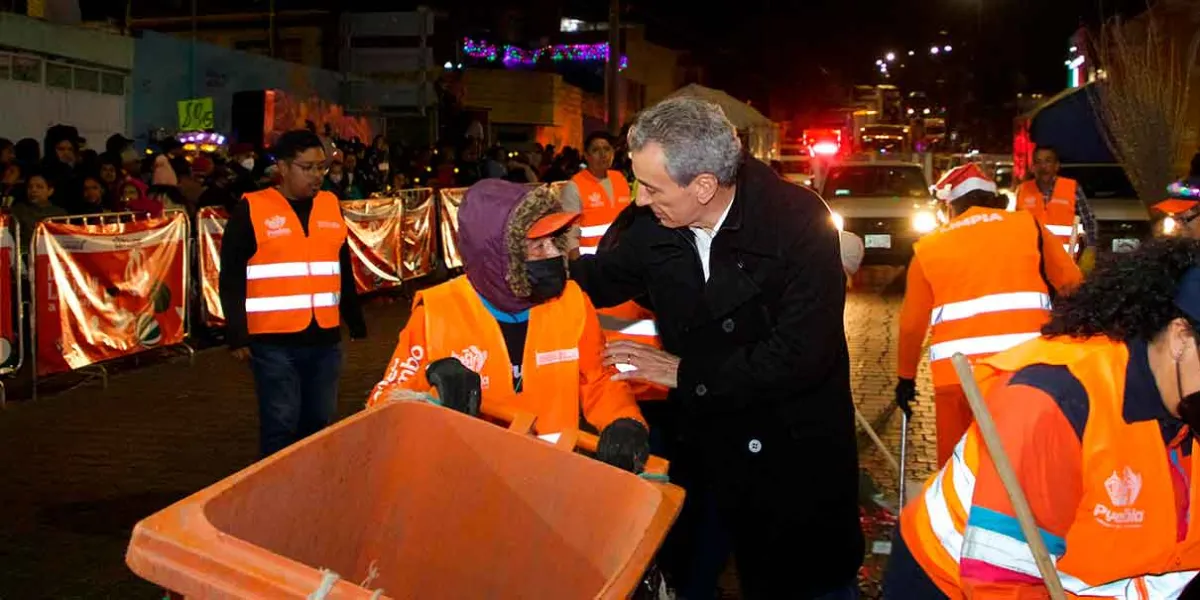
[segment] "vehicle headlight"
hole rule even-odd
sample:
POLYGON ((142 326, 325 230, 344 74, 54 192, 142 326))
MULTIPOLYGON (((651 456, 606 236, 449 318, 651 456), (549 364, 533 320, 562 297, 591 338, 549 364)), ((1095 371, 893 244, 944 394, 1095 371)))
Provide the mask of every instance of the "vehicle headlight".
POLYGON ((922 211, 915 214, 912 219, 912 229, 918 233, 924 234, 932 231, 938 227, 938 221, 936 216, 932 212, 922 211))
POLYGON ((1162 233, 1166 235, 1172 235, 1178 230, 1178 224, 1177 220, 1170 216, 1168 216, 1162 220, 1161 225, 1162 233))
POLYGON ((839 232, 840 231, 844 230, 844 219, 839 213, 835 212, 831 212, 831 218, 833 223, 839 232))

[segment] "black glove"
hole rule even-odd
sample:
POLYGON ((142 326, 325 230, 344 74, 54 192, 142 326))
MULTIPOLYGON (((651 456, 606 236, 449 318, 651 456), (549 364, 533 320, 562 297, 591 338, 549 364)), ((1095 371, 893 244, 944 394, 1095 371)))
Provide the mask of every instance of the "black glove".
POLYGON ((447 407, 470 416, 478 416, 481 402, 481 378, 477 373, 464 366, 457 358, 449 357, 434 361, 427 367, 426 374, 428 381, 437 391, 442 404, 447 407))
POLYGON ((916 401, 916 389, 915 380, 911 379, 900 378, 895 389, 895 402, 907 416, 911 418, 912 414, 911 404, 916 401))
POLYGON ((633 418, 621 418, 611 423, 601 432, 597 446, 596 459, 632 473, 641 473, 649 456, 649 433, 645 425, 633 418))

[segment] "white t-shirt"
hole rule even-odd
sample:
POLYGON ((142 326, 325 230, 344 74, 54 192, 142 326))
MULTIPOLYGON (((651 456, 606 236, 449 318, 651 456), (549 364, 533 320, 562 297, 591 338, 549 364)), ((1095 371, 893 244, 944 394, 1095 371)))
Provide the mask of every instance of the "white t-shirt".
POLYGON ((710 276, 710 258, 712 242, 728 215, 733 202, 731 201, 727 206, 711 231, 700 227, 690 227, 694 235, 696 245, 706 282, 707 282, 710 276))

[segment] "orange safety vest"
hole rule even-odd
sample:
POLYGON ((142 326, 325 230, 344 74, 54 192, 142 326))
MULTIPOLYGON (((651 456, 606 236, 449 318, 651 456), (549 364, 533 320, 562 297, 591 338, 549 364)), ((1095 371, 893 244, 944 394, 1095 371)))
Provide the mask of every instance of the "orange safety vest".
POLYGON ((1047 285, 1041 274, 1041 249, 1038 242, 1038 225, 1028 213, 974 207, 960 215, 938 230, 923 237, 914 246, 915 256, 932 289, 934 301, 930 322, 932 329, 929 352, 934 387, 958 385, 958 380, 950 359, 956 353, 960 352, 975 361, 1039 336, 1041 326, 1048 320, 1051 301, 1047 285), (987 261, 988 256, 1005 256, 1003 261, 987 261))
MULTIPOLYGON (((1065 554, 1054 557, 1064 587, 1071 598, 1174 598, 1200 570, 1200 527, 1190 525, 1184 542, 1177 542, 1177 511, 1165 444, 1157 421, 1127 423, 1122 415, 1128 354, 1126 345, 1099 336, 1086 340, 1042 338, 985 360, 975 374, 985 390, 1027 365, 1042 364, 1065 366, 1082 384, 1089 400, 1088 418, 1081 441, 1083 493, 1075 519, 1065 536, 1065 554)), ((944 468, 928 481, 921 495, 905 508, 900 519, 903 539, 928 575, 950 598, 962 598, 958 564, 966 544, 970 544, 971 559, 1040 578, 1025 543, 989 531, 966 527, 983 445, 977 425, 973 424, 944 468)), ((1200 480, 1200 461, 1192 461, 1191 481, 1200 480)), ((1200 487, 1191 485, 1191 507, 1200 501, 1200 487)), ((1193 440, 1192 457, 1200 451, 1193 440)))
MULTIPOLYGON (((595 254, 601 239, 620 213, 632 201, 630 188, 621 172, 612 170, 608 171, 608 178, 612 185, 616 201, 611 199, 599 180, 587 170, 582 170, 572 178, 579 190, 582 208, 580 224, 580 254, 595 254)), ((605 333, 606 340, 626 339, 651 345, 657 348, 662 348, 653 314, 631 300, 615 307, 597 310, 601 326, 605 333)), ((664 387, 644 382, 631 381, 630 386, 638 400, 660 400, 666 398, 667 391, 664 387)))
POLYGON ((313 200, 307 237, 295 211, 281 193, 272 187, 245 195, 256 239, 256 253, 248 260, 246 305, 248 332, 252 334, 293 333, 307 329, 314 318, 320 327, 330 329, 340 326, 339 304, 341 288, 340 251, 346 239, 347 231, 337 198, 329 192, 319 192, 313 200))
POLYGON ((1061 240, 1064 249, 1069 255, 1073 255, 1077 247, 1073 237, 1075 233, 1076 202, 1078 185, 1076 181, 1068 178, 1057 177, 1050 198, 1046 199, 1038 187, 1036 180, 1030 180, 1022 183, 1017 190, 1016 209, 1030 212, 1041 222, 1052 235, 1061 240))
POLYGON ((607 177, 611 184, 615 198, 610 198, 601 181, 585 169, 573 176, 571 181, 575 183, 579 191, 582 209, 580 221, 580 254, 595 254, 601 239, 620 213, 631 201, 631 192, 628 184, 620 171, 608 170, 607 177))
POLYGON ((500 328, 464 275, 447 282, 416 293, 414 305, 423 303, 425 311, 425 351, 429 362, 453 356, 482 378, 482 400, 485 406, 493 406, 533 413, 537 417, 535 426, 538 433, 545 434, 578 428, 580 416, 580 383, 579 348, 587 317, 586 300, 578 285, 569 280, 562 296, 531 308, 522 364, 522 393, 514 392, 512 366, 500 328))

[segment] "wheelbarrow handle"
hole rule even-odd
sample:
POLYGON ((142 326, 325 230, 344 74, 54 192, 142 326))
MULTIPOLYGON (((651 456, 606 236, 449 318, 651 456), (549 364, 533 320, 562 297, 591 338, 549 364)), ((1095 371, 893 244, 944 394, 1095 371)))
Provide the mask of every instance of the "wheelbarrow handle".
MULTIPOLYGON (((508 430, 524 435, 533 435, 536 416, 530 413, 505 407, 487 407, 481 409, 481 414, 504 423, 508 423, 508 430)), ((562 431, 555 446, 570 452, 578 450, 594 454, 597 450, 599 440, 598 436, 575 429, 562 431)), ((669 461, 653 455, 648 458, 644 468, 644 473, 660 475, 668 475, 669 461)))

